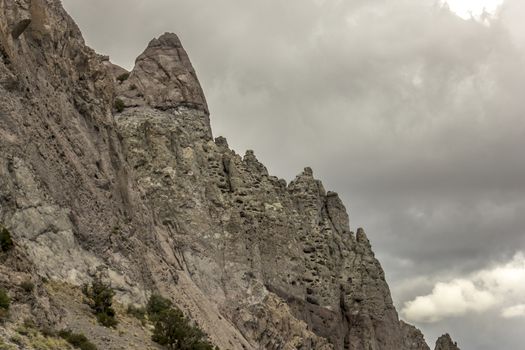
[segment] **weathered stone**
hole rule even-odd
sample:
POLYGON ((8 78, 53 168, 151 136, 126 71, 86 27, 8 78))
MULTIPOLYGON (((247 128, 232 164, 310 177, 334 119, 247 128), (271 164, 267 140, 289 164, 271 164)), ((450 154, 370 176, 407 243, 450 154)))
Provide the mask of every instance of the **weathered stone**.
POLYGON ((208 113, 207 103, 195 71, 177 35, 170 33, 166 33, 158 38, 151 41, 146 49, 137 59, 129 78, 118 87, 120 97, 128 106, 150 106, 157 109, 166 110, 172 108, 186 107, 199 110, 208 113))
MULTIPOLYGON (((243 158, 230 149, 224 137, 213 140, 206 101, 192 65, 176 34, 165 34, 150 42, 128 77, 117 78, 127 72, 86 47, 77 26, 63 10, 59 0, 0 0, 0 43, 4 59, 0 60, 0 82, 17 80, 16 90, 0 83, 0 223, 11 230, 16 249, 0 267, 0 282, 8 287, 24 273, 39 281, 44 278, 80 286, 102 271, 117 293, 120 302, 143 304, 152 292, 159 292, 168 297, 205 330, 221 349, 428 350, 419 330, 399 322, 382 269, 362 228, 352 233, 344 204, 335 192, 327 192, 308 167, 290 183, 272 176, 251 150, 243 158), (30 15, 31 27, 14 43, 11 33, 14 24, 30 15), (117 98, 122 100, 125 108, 114 116, 111 111, 117 98)), ((88 328, 91 334, 105 334, 93 340, 103 349, 119 349, 118 342, 104 342, 119 336, 95 331, 74 302, 65 304, 44 293, 45 297, 34 301, 32 311, 40 321, 63 327, 65 322, 76 322, 75 329, 88 328)))
POLYGON ((23 19, 15 25, 13 29, 11 34, 13 39, 18 39, 31 23, 31 19, 23 19))
POLYGON ((410 350, 414 349, 415 350, 430 350, 422 334, 417 328, 402 321, 400 321, 400 328, 403 333, 403 337, 404 341, 402 349, 410 350))
POLYGON ((437 340, 435 350, 460 350, 456 342, 453 341, 449 334, 446 334, 442 336, 437 340))

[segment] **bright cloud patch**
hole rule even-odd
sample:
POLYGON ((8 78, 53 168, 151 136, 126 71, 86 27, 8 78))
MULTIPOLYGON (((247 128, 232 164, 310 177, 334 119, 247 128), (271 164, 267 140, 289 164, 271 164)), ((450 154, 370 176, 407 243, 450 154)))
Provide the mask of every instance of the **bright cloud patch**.
POLYGON ((477 18, 481 17, 483 13, 492 14, 496 13, 500 6, 503 4, 504 0, 444 0, 441 2, 448 4, 450 9, 461 17, 466 19, 470 19, 472 17, 477 18))
POLYGON ((503 4, 504 0, 442 0, 442 3, 448 4, 449 8, 459 16, 465 19, 475 18, 478 19, 482 18, 484 14, 493 15, 498 11, 499 7, 503 4))
POLYGON ((525 304, 519 304, 521 305, 517 305, 506 308, 501 312, 502 317, 507 318, 511 318, 524 317, 525 315, 525 304))
POLYGON ((495 305, 496 299, 490 292, 482 290, 475 286, 472 281, 462 279, 458 279, 451 282, 437 284, 430 295, 418 297, 414 300, 406 303, 403 312, 406 318, 410 320, 422 322, 436 322, 446 317, 463 315, 469 312, 481 312, 486 310, 495 305))
POLYGON ((502 317, 511 318, 525 316, 525 304, 518 304, 525 300, 525 256, 519 252, 509 263, 474 273, 466 278, 456 279, 449 282, 435 284, 431 294, 420 296, 411 301, 405 303, 402 313, 408 320, 416 322, 436 322, 448 317, 455 317, 465 315, 469 313, 479 313, 500 307, 502 317))

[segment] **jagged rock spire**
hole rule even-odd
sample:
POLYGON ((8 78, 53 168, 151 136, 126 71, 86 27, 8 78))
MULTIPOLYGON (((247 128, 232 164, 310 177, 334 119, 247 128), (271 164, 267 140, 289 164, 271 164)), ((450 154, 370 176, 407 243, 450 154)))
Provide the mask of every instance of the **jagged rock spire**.
POLYGON ((206 100, 202 89, 190 60, 177 35, 172 33, 166 33, 158 38, 151 40, 144 52, 136 59, 135 66, 128 79, 122 82, 118 89, 120 96, 127 106, 146 105, 163 110, 184 106, 208 112, 206 100))
POLYGON ((437 340, 435 350, 460 350, 456 342, 453 341, 449 334, 446 334, 442 336, 437 340))

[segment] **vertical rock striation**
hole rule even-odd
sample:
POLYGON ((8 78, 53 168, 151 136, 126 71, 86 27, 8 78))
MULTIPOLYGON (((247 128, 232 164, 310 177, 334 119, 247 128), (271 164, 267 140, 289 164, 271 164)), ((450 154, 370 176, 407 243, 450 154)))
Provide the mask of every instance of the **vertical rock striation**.
MULTIPOLYGON (((176 35, 167 33, 151 41, 129 73, 86 47, 79 30, 57 0, 0 0, 0 222, 12 232, 17 252, 6 260, 24 257, 24 264, 2 266, 6 273, 23 274, 80 285, 101 272, 111 282, 121 303, 143 303, 153 290, 168 296, 205 330, 222 349, 263 349, 428 350, 421 332, 399 320, 382 269, 362 228, 352 232, 344 205, 336 192, 328 192, 308 167, 289 183, 270 174, 250 150, 243 157, 230 149, 224 137, 213 138, 206 99, 187 54, 176 35)), ((68 309, 59 301, 45 295, 30 311, 53 310, 55 316, 41 319, 59 325, 67 322, 68 309)), ((10 287, 10 281, 0 278, 0 284, 10 287)))

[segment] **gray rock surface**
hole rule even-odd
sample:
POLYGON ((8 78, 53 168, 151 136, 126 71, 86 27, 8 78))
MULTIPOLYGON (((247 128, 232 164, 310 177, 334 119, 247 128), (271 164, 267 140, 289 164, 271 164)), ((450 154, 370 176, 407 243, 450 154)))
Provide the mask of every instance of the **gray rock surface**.
POLYGON ((452 340, 449 334, 445 334, 438 339, 436 343, 436 347, 435 350, 460 350, 458 346, 457 347, 457 343, 452 340))
POLYGON ((128 79, 118 84, 119 96, 127 106, 142 106, 146 105, 161 110, 166 110, 183 106, 208 113, 207 103, 193 67, 177 35, 170 33, 166 33, 161 36, 152 40, 142 54, 136 59, 135 66, 128 79))
MULTIPOLYGON (((101 273, 117 292, 120 303, 144 303, 152 291, 168 296, 209 335, 212 341, 223 349, 279 349, 428 350, 420 331, 398 319, 382 269, 362 228, 352 233, 344 204, 335 192, 327 192, 308 167, 290 183, 271 175, 250 150, 242 157, 230 149, 224 137, 213 138, 206 101, 192 65, 177 36, 169 33, 152 40, 129 73, 85 46, 81 33, 57 0, 0 0, 0 223, 12 232, 16 250, 2 256, 0 286, 16 290, 16 280, 29 277, 41 284, 46 279, 78 286, 101 273), (26 18, 31 21, 19 35, 12 35, 26 18), (116 101, 122 100, 125 109, 118 113, 114 107, 116 101)), ((82 310, 74 310, 76 302, 65 303, 42 288, 41 295, 29 304, 20 299, 15 305, 28 308, 38 321, 59 327, 72 322, 89 327, 82 310)), ((117 342, 94 339, 104 349, 120 348, 117 342)), ((100 334, 91 328, 88 334, 100 334)))
POLYGON ((402 337, 404 341, 402 349, 421 349, 430 350, 424 338, 422 333, 415 327, 404 322, 405 321, 400 321, 400 324, 402 333, 402 337))

